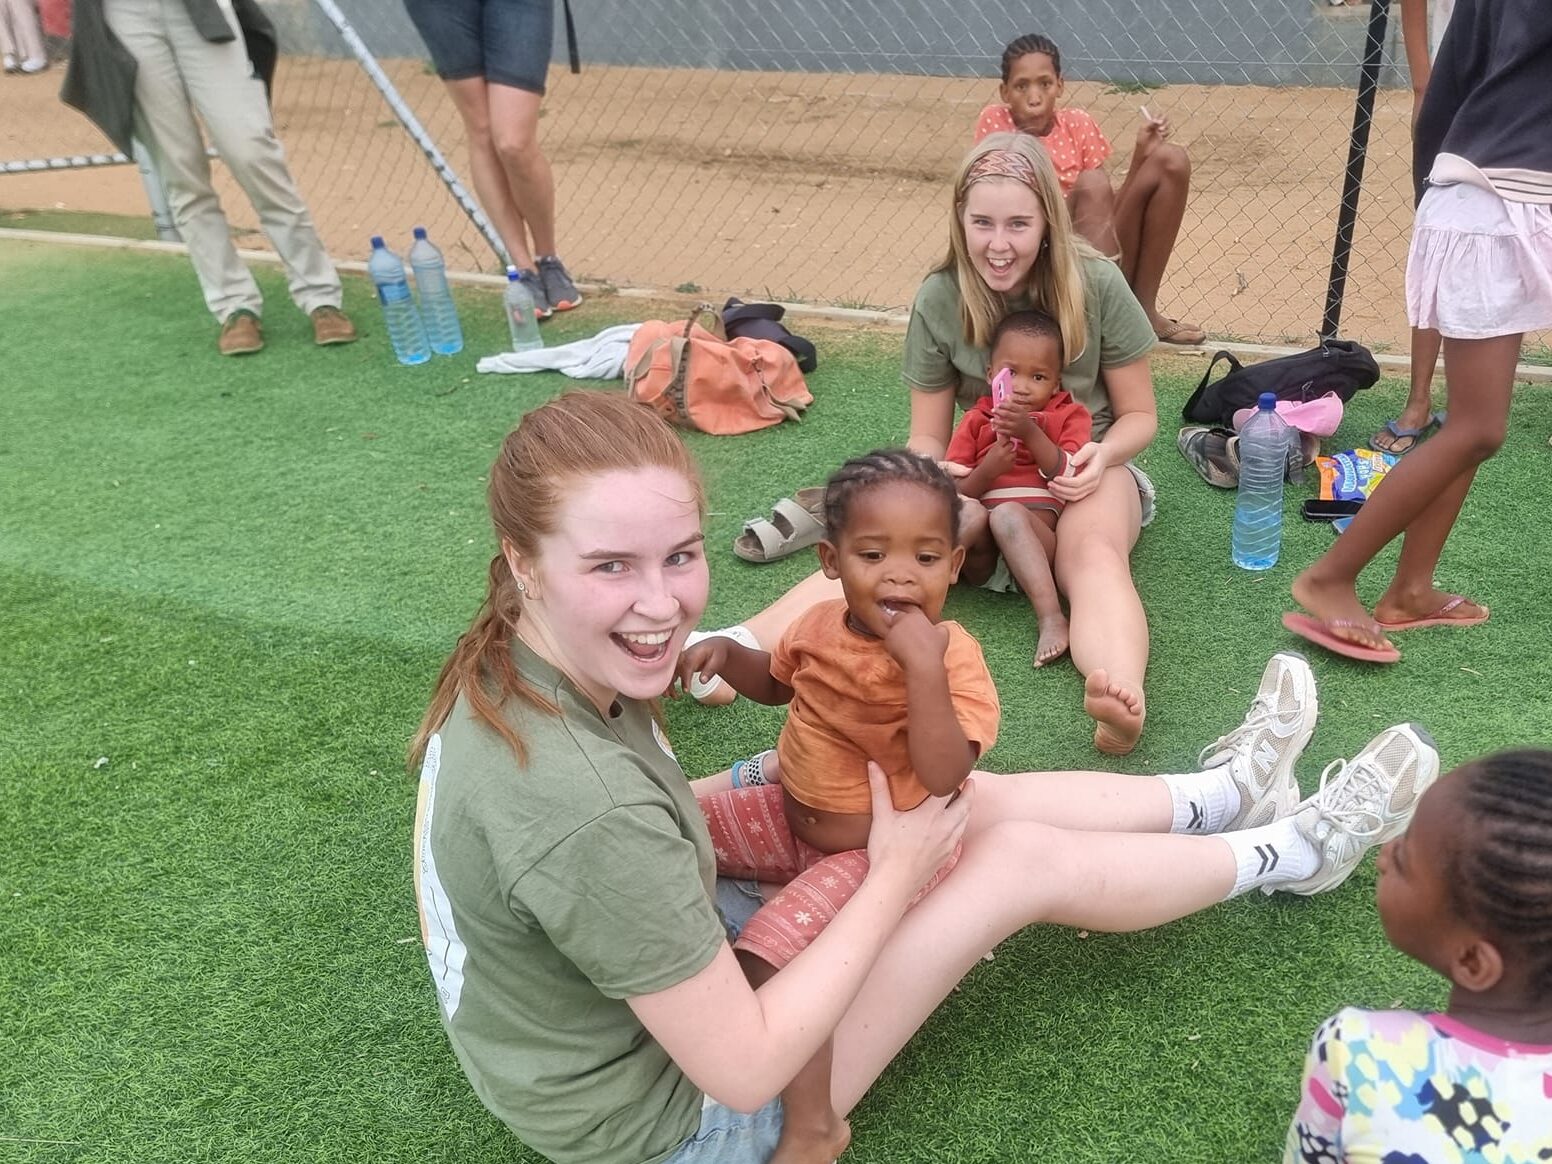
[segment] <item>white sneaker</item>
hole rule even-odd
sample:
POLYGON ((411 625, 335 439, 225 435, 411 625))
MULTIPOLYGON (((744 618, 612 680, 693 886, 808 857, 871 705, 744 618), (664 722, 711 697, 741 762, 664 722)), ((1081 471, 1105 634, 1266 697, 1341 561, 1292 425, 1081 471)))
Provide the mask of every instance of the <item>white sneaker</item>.
POLYGON ((1314 675, 1305 658, 1295 651, 1275 653, 1265 668, 1255 699, 1241 726, 1203 748, 1199 758, 1203 771, 1227 764, 1240 791, 1241 805, 1237 814, 1223 825, 1224 832, 1263 826, 1294 812, 1301 793, 1294 773, 1295 763, 1313 735, 1319 708, 1314 675))
POLYGON ((48 62, 46 58, 31 58, 21 62, 19 67, 21 72, 25 74, 36 74, 46 70, 48 66, 48 62))
POLYGON ((8 74, 16 72, 18 65, 17 59, 12 53, 5 53, 3 56, 3 69, 4 73, 8 74))
POLYGON ((1322 858, 1318 871, 1302 881, 1262 888, 1268 894, 1279 890, 1308 896, 1337 887, 1350 875, 1368 850, 1403 833, 1421 796, 1440 774, 1440 759, 1433 738, 1417 724, 1404 724, 1384 730, 1351 760, 1335 760, 1323 771, 1319 790, 1298 805, 1293 822, 1322 858))

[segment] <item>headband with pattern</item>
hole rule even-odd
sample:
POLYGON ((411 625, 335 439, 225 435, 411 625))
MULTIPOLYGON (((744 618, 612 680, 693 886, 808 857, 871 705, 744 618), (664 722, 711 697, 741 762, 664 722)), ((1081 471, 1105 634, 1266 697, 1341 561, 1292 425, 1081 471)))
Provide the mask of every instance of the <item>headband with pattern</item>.
POLYGON ((1017 180, 1033 187, 1037 184, 1034 163, 1023 153, 1010 150, 997 149, 989 151, 975 160, 966 174, 964 186, 968 187, 978 181, 991 178, 1007 178, 1017 180))

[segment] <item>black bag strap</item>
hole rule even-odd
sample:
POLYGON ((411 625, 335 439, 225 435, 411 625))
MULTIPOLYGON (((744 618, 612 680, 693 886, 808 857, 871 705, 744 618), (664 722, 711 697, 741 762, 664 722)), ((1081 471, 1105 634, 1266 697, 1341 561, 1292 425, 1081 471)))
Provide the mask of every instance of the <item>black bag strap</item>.
POLYGON ((580 61, 577 37, 570 0, 562 0, 570 69, 571 74, 580 74, 580 61))
POLYGON ((1226 375, 1242 370, 1243 364, 1228 350, 1219 350, 1214 355, 1207 369, 1197 387, 1183 408, 1182 413, 1184 419, 1191 420, 1196 406, 1207 390, 1212 379, 1214 370, 1220 361, 1225 361, 1229 367, 1226 375))

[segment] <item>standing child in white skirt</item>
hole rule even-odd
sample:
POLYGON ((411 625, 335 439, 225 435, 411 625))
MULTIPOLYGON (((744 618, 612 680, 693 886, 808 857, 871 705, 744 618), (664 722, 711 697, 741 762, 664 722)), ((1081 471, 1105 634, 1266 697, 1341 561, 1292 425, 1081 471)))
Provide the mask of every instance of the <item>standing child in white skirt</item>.
POLYGON ((1434 588, 1434 570, 1478 467, 1497 452, 1504 439, 1523 332, 1552 327, 1552 25, 1546 0, 1458 0, 1437 58, 1414 134, 1414 177, 1421 191, 1407 269, 1407 310, 1413 327, 1437 329, 1443 336, 1448 416, 1440 432, 1393 468, 1330 550, 1295 579, 1292 595, 1310 614, 1285 614, 1288 629, 1336 653, 1365 661, 1390 663, 1401 657, 1386 633, 1439 625, 1468 626, 1487 621, 1487 606, 1434 588), (1355 593, 1359 572, 1398 534, 1405 535, 1395 575, 1370 615, 1355 593))

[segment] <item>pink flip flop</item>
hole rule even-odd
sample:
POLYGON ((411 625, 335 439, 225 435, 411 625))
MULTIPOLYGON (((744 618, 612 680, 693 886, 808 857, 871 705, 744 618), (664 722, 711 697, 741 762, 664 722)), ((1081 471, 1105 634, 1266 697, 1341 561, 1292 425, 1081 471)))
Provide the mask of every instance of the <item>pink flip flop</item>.
POLYGON ((1343 628, 1363 628, 1367 624, 1354 620, 1340 619, 1325 621, 1297 612, 1285 612, 1282 617, 1282 623, 1290 632, 1331 652, 1357 661, 1381 664, 1392 664, 1399 661, 1402 653, 1393 646, 1382 648, 1368 647, 1340 637, 1333 631, 1343 628))
POLYGON ((1446 601, 1432 614, 1417 618, 1392 622, 1376 619, 1377 624, 1386 631, 1403 631, 1439 626, 1453 626, 1466 627, 1480 625, 1488 620, 1490 613, 1489 608, 1482 606, 1480 615, 1453 618, 1450 613, 1469 600, 1462 595, 1450 595, 1446 601))

